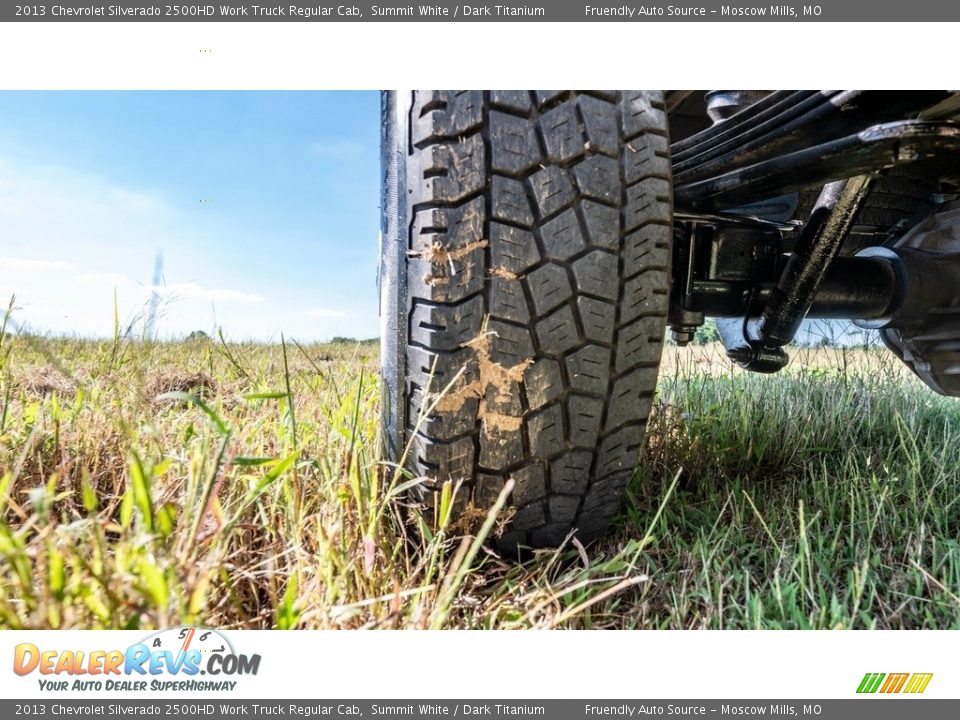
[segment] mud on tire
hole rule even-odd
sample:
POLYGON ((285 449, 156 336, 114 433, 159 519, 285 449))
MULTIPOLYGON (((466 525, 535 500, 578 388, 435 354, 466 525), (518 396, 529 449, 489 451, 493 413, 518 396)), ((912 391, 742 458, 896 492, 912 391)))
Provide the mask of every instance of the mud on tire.
POLYGON ((426 91, 383 95, 383 232, 381 258, 382 351, 385 425, 389 454, 396 460, 410 441, 409 471, 425 478, 425 501, 446 481, 462 482, 457 510, 476 514, 492 505, 509 477, 514 480, 512 520, 497 540, 500 550, 559 545, 573 529, 585 543, 603 534, 618 511, 626 484, 634 471, 656 382, 669 295, 672 225, 670 162, 666 114, 660 92, 534 92, 426 91), (430 414, 425 414, 439 392, 449 385, 430 414))

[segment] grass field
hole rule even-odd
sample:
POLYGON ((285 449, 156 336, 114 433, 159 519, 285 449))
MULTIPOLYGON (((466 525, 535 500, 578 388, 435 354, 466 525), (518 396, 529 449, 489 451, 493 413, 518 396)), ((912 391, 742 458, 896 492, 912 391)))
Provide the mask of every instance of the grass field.
POLYGON ((10 628, 142 628, 190 623, 239 628, 422 627, 475 628, 960 628, 960 402, 935 396, 882 350, 818 350, 777 377, 760 377, 731 371, 715 346, 668 350, 644 457, 615 532, 600 545, 540 553, 522 567, 501 561, 442 512, 432 526, 403 499, 408 479, 377 464, 379 395, 376 345, 235 345, 206 340, 165 344, 35 339, 0 335, 0 626, 10 628))

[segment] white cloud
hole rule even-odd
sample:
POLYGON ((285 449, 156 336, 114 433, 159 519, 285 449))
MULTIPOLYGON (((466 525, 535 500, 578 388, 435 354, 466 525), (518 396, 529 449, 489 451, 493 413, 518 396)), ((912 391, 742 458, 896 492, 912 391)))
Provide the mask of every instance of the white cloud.
MULTIPOLYGON (((132 324, 134 333, 139 333, 157 295, 156 330, 160 338, 181 337, 198 328, 213 333, 220 327, 229 339, 278 340, 281 333, 305 342, 339 335, 370 334, 377 318, 336 309, 338 299, 300 288, 260 284, 232 258, 223 257, 222 244, 210 234, 225 231, 213 224, 200 225, 161 192, 129 186, 102 175, 21 159, 14 149, 4 146, 0 137, 0 314, 14 292, 18 308, 14 316, 17 324, 41 332, 97 337, 111 337, 116 309, 124 327, 132 324), (163 251, 163 282, 154 287, 152 280, 158 251, 163 251)), ((349 143, 317 148, 318 157, 358 151, 349 143)), ((235 242, 262 242, 259 238, 237 236, 235 242)))
POLYGON ((4 257, 0 257, 0 268, 7 270, 18 271, 32 271, 36 272, 59 271, 72 268, 73 264, 62 261, 56 261, 37 259, 4 257))
POLYGON ((187 282, 168 285, 155 285, 148 288, 150 292, 154 292, 164 298, 176 299, 183 298, 217 301, 231 301, 251 303, 261 303, 266 299, 259 294, 220 288, 207 288, 194 282, 187 282))
POLYGON ((317 307, 306 310, 304 314, 310 317, 323 318, 334 318, 343 317, 347 314, 345 312, 333 309, 320 307, 317 307))
POLYGON ((76 276, 76 280, 80 283, 88 285, 124 286, 133 284, 129 277, 121 273, 109 272, 83 272, 76 276))

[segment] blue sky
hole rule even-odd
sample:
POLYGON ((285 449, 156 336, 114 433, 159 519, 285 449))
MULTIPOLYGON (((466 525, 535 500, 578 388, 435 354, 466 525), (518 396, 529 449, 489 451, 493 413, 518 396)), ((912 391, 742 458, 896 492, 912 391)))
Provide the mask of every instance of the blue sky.
POLYGON ((280 332, 306 341, 338 336, 373 337, 378 333, 376 274, 378 228, 379 100, 376 92, 0 92, 0 299, 17 293, 17 321, 34 331, 107 337, 113 330, 114 292, 125 324, 142 320, 152 292, 161 296, 157 328, 161 338, 221 327, 228 339, 278 340, 280 332), (163 282, 152 286, 154 260, 158 250, 163 256, 163 282))

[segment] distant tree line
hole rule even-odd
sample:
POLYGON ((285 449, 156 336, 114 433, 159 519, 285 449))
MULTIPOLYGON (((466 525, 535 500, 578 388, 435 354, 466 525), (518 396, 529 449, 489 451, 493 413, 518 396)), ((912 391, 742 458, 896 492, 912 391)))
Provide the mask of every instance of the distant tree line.
POLYGON ((379 343, 379 338, 359 339, 341 336, 335 336, 329 341, 334 344, 340 343, 349 344, 366 344, 379 343))

